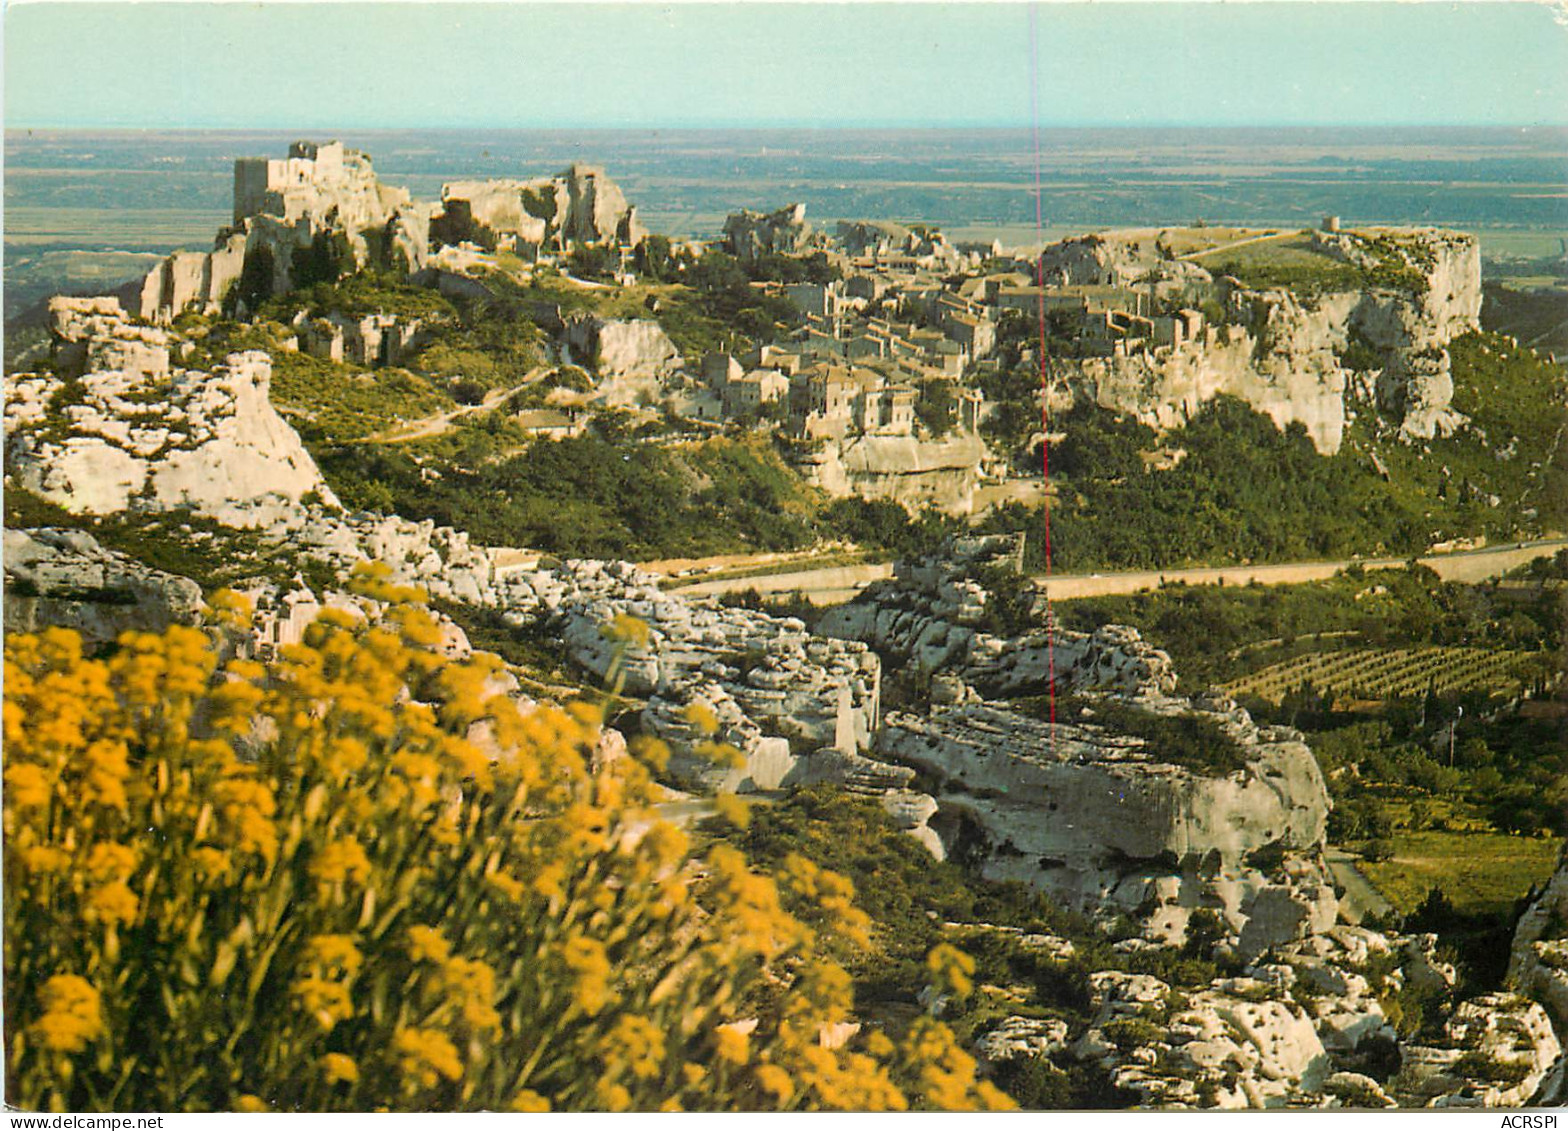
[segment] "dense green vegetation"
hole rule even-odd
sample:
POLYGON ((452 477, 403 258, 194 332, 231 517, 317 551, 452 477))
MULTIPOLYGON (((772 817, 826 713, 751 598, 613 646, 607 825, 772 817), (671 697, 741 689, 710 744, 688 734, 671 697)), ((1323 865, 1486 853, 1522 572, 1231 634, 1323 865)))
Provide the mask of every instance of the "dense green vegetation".
MULTIPOLYGON (((1092 405, 1082 405, 1051 420, 1067 437, 1050 451, 1052 475, 1061 492, 1052 514, 1054 564, 1058 569, 1142 568, 1390 554, 1415 555, 1440 538, 1482 535, 1501 541, 1563 526, 1568 502, 1568 444, 1558 443, 1564 424, 1565 380, 1561 369, 1491 334, 1468 334, 1453 342, 1454 408, 1471 416, 1474 426, 1450 438, 1411 446, 1374 430, 1367 413, 1349 427, 1341 451, 1330 457, 1320 456, 1299 424, 1281 431, 1264 415, 1229 397, 1210 401, 1187 425, 1160 436, 1144 425, 1092 405), (1158 447, 1185 449, 1187 456, 1170 470, 1146 472, 1138 455, 1158 447)), ((1020 398, 1011 432, 1026 435, 1039 378, 1017 371, 991 379, 997 390, 1020 398)), ((1022 529, 1039 525, 1038 512, 1015 504, 987 518, 986 529, 1022 529)), ((1025 463, 1039 467, 1038 448, 1025 463)), ((1039 540, 1030 548, 1039 569, 1039 540)))
POLYGON ((557 441, 535 440, 516 454, 470 464, 444 462, 436 477, 425 476, 418 451, 407 446, 340 446, 316 452, 324 472, 347 506, 392 509, 408 518, 458 527, 483 544, 528 546, 563 554, 641 559, 712 554, 744 548, 767 551, 799 548, 816 540, 810 519, 817 500, 765 444, 719 440, 668 447, 647 443, 612 443, 594 434, 557 441))

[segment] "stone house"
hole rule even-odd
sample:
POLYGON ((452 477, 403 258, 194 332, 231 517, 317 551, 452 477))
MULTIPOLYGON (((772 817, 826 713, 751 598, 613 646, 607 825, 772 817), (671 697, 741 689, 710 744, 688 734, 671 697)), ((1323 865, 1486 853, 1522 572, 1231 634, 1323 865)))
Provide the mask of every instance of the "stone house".
POLYGON ((784 296, 806 315, 831 320, 838 318, 842 311, 845 300, 842 281, 835 280, 825 284, 806 282, 786 284, 783 288, 784 296))
POLYGON ((788 395, 790 387, 790 379, 783 373, 775 369, 762 369, 758 368, 731 379, 723 386, 723 414, 725 419, 733 419, 756 412, 788 395))
POLYGON ((562 411, 557 409, 546 408, 517 412, 512 420, 527 434, 540 438, 556 440, 582 435, 586 428, 586 417, 574 411, 562 411))
POLYGON ((908 435, 913 433, 915 390, 908 385, 891 385, 884 374, 867 368, 823 365, 806 371, 794 377, 790 387, 790 431, 798 437, 843 439, 848 434, 908 435))

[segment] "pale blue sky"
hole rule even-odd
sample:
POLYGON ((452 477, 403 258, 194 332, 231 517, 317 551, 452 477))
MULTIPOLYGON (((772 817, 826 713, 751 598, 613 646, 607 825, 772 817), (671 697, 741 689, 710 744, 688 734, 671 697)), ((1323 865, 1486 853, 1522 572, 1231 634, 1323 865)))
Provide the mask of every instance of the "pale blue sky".
MULTIPOLYGON (((918 4, 290 4, 12 3, 5 18, 5 126, 282 128, 839 125, 1024 125, 1030 122, 1030 7, 1021 3, 918 4)), ((1547 7, 1530 3, 1356 3, 1037 4, 1040 122, 1049 125, 1186 124, 1568 124, 1568 31, 1547 7)))

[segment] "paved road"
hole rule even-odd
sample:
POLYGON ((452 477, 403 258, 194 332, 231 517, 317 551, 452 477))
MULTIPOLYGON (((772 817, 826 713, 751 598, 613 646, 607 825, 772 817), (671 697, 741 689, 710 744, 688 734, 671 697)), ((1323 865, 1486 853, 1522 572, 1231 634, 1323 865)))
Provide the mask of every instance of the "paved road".
MULTIPOLYGON (((1034 583, 1056 600, 1152 591, 1167 582, 1194 585, 1290 584, 1326 579, 1355 563, 1351 560, 1247 566, 1055 575, 1048 580, 1037 576, 1034 583)), ((844 603, 868 584, 892 576, 892 564, 879 563, 707 581, 681 587, 679 591, 694 597, 756 590, 763 594, 799 593, 819 605, 844 603)), ((1420 559, 1445 581, 1476 582, 1499 576, 1527 562, 1568 548, 1568 539, 1552 539, 1519 544, 1507 544, 1480 550, 1428 556, 1420 559)), ((1359 559, 1359 564, 1368 571, 1405 567, 1406 558, 1359 559)))
MULTIPOLYGON (((1199 585, 1291 584, 1326 579, 1355 563, 1352 559, 1335 561, 1288 563, 1267 565, 1063 575, 1035 579, 1035 583, 1055 600, 1132 593, 1155 589, 1165 582, 1199 585)), ((1442 580, 1471 583, 1497 577, 1536 558, 1549 556, 1568 546, 1568 540, 1559 539, 1517 544, 1507 544, 1482 550, 1425 556, 1418 561, 1434 570, 1442 580)), ((1400 558, 1359 559, 1359 564, 1368 571, 1405 567, 1407 559, 1400 558)))
POLYGON ((1356 864, 1360 857, 1333 846, 1328 846, 1325 851, 1325 859, 1335 879, 1345 892, 1340 901, 1340 916, 1351 924, 1358 924, 1369 915, 1383 917, 1393 911, 1393 907, 1360 871, 1356 864))

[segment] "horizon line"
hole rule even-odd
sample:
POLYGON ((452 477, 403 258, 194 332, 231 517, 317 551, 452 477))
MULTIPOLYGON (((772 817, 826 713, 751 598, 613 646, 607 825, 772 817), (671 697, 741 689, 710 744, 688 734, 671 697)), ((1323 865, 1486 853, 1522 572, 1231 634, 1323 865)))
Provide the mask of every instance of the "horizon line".
POLYGON ((571 122, 548 124, 394 124, 368 125, 349 123, 321 124, 166 124, 92 123, 4 124, 4 133, 69 132, 249 133, 304 131, 347 131, 389 133, 424 131, 467 132, 561 132, 571 131, 632 132, 669 130, 765 132, 778 130, 851 131, 879 130, 930 131, 1059 129, 1064 130, 1147 130, 1360 129, 1568 130, 1568 117, 1560 121, 1508 122, 1425 121, 1278 121, 1228 122, 1152 121, 1142 122, 1097 121, 959 120, 941 122, 809 120, 734 122, 702 120, 623 123, 571 122))

